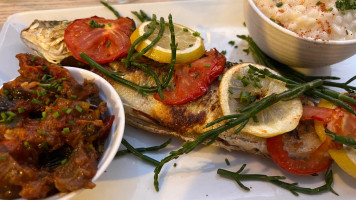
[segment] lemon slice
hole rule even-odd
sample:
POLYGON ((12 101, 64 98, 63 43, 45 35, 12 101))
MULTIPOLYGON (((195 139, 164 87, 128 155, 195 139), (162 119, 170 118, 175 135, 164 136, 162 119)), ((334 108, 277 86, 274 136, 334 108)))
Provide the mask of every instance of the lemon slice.
MULTIPOLYGON (((268 77, 259 78, 260 87, 256 87, 252 80, 249 85, 245 86, 241 80, 241 78, 247 78, 252 74, 248 73, 249 68, 248 65, 250 64, 260 69, 263 69, 267 67, 250 63, 242 63, 234 66, 224 73, 219 88, 219 98, 221 107, 224 115, 238 114, 240 109, 246 106, 240 103, 240 93, 243 91, 251 92, 251 96, 255 96, 257 100, 267 96, 273 93, 277 94, 287 90, 285 83, 268 77)), ((301 101, 298 99, 294 99, 289 101, 281 101, 263 110, 256 115, 258 123, 251 119, 242 131, 260 137, 272 137, 292 130, 296 128, 303 111, 301 101)), ((277 73, 271 70, 272 73, 277 73)))
MULTIPOLYGON (((203 43, 203 39, 193 30, 182 25, 174 24, 175 36, 176 43, 178 44, 176 54, 176 63, 187 63, 197 59, 201 57, 205 53, 205 48, 203 43)), ((170 63, 172 54, 170 45, 171 41, 171 34, 168 26, 166 26, 164 33, 162 37, 158 43, 144 55, 149 58, 158 62, 163 63, 170 63)), ((150 31, 149 30, 148 26, 152 21, 146 21, 139 26, 133 33, 130 38, 131 42, 132 43, 146 32, 150 31)), ((159 24, 149 38, 141 42, 135 47, 136 51, 140 52, 146 47, 157 37, 159 30, 159 24)))

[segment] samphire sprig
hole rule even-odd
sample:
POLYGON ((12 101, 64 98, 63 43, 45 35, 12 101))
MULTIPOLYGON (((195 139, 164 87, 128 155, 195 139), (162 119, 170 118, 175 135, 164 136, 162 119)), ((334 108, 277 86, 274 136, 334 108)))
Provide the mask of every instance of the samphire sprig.
POLYGON ((163 18, 160 19, 160 30, 158 35, 153 41, 153 42, 144 49, 138 54, 134 55, 135 46, 150 36, 156 28, 157 24, 156 16, 153 14, 151 25, 149 31, 144 34, 136 40, 134 42, 131 46, 125 59, 122 59, 122 62, 124 62, 126 67, 132 65, 144 71, 149 75, 152 76, 156 83, 156 86, 151 87, 138 85, 117 75, 117 72, 113 72, 109 70, 97 63, 84 53, 80 53, 81 58, 85 61, 92 67, 98 70, 105 75, 118 82, 125 85, 135 89, 142 94, 150 94, 158 92, 161 99, 163 99, 163 95, 162 90, 167 87, 172 77, 174 71, 174 67, 176 60, 176 55, 177 45, 175 42, 175 38, 174 27, 172 19, 172 15, 170 13, 168 26, 170 30, 171 34, 171 49, 172 53, 171 62, 169 66, 168 74, 163 78, 162 83, 159 79, 157 74, 153 71, 148 68, 146 64, 135 62, 135 60, 142 56, 160 40, 164 32, 165 22, 163 18))
POLYGON ((121 16, 117 10, 116 10, 111 6, 107 3, 103 1, 100 1, 101 3, 102 4, 106 7, 111 11, 112 11, 114 15, 118 18, 121 18, 121 16))
MULTIPOLYGON (((325 80, 322 85, 304 93, 308 96, 312 97, 321 98, 331 102, 332 103, 343 108, 349 112, 355 115, 356 114, 350 105, 346 104, 349 103, 356 106, 356 101, 352 98, 346 95, 327 88, 325 86, 337 87, 345 90, 350 92, 351 91, 356 90, 356 87, 349 85, 352 81, 356 79, 356 75, 344 83, 337 83, 330 81, 325 81, 328 79, 334 80, 338 77, 326 76, 307 76, 295 70, 284 64, 278 62, 267 56, 256 44, 251 37, 243 35, 237 35, 237 37, 244 40, 248 42, 250 52, 251 52, 256 62, 265 66, 278 72, 283 76, 280 80, 288 83, 287 86, 292 87, 302 83, 317 79, 325 80)), ((264 70, 260 70, 260 73, 269 73, 264 70)), ((277 75, 273 75, 272 79, 278 76, 277 75)))
POLYGON ((266 97, 259 101, 252 103, 249 109, 242 113, 233 115, 225 116, 216 120, 212 122, 207 125, 208 127, 220 122, 228 120, 226 123, 216 128, 209 130, 205 132, 199 136, 193 141, 185 142, 180 149, 170 152, 170 155, 162 159, 156 167, 154 171, 154 185, 156 190, 159 191, 159 187, 158 176, 163 166, 170 161, 178 158, 182 155, 190 152, 198 146, 203 143, 209 141, 209 144, 213 142, 218 136, 221 133, 232 128, 239 126, 235 131, 235 133, 240 132, 250 119, 254 117, 258 113, 268 107, 286 98, 294 97, 300 93, 300 91, 307 91, 313 88, 318 87, 323 84, 323 80, 317 79, 310 82, 301 84, 293 88, 278 94, 272 94, 266 97))
MULTIPOLYGON (((168 146, 172 140, 171 138, 169 139, 165 142, 160 145, 156 146, 147 147, 135 148, 136 151, 141 153, 145 152, 158 151, 168 146)), ((127 154, 132 152, 128 149, 124 150, 120 150, 116 153, 115 157, 117 157, 127 154)))
POLYGON ((280 180, 286 179, 286 177, 282 176, 270 176, 259 174, 242 174, 241 172, 245 169, 246 165, 247 164, 243 164, 241 168, 238 171, 234 172, 222 169, 218 169, 217 172, 219 175, 236 181, 236 182, 241 188, 245 190, 250 191, 250 188, 249 188, 242 184, 242 181, 247 180, 255 180, 268 182, 285 189, 289 191, 293 194, 297 196, 301 193, 310 194, 318 194, 323 192, 330 191, 336 195, 338 196, 338 195, 333 189, 331 185, 332 185, 333 181, 333 175, 332 171, 329 166, 325 174, 325 184, 321 186, 314 188, 307 188, 301 187, 297 185, 299 183, 288 183, 280 180))

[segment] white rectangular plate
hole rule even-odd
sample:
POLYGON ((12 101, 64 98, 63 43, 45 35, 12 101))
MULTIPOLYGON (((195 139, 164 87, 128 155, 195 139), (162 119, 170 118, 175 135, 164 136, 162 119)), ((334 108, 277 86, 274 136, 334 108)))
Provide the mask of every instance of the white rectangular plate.
MULTIPOLYGON (((319 195, 311 196, 301 194, 297 197, 285 190, 265 182, 247 181, 243 182, 246 186, 251 187, 251 191, 244 191, 233 181, 221 177, 215 172, 220 168, 236 171, 246 162, 248 173, 260 173, 270 175, 287 175, 287 181, 296 182, 305 187, 316 187, 324 184, 323 173, 316 177, 312 176, 293 176, 282 171, 271 160, 240 152, 229 152, 212 147, 202 147, 166 165, 163 169, 159 179, 160 183, 160 192, 156 192, 153 185, 153 173, 154 167, 138 159, 132 155, 128 155, 115 159, 104 174, 96 182, 97 186, 92 190, 86 190, 74 199, 145 199, 149 200, 166 199, 290 199, 353 199, 356 194, 356 180, 351 178, 335 165, 333 166, 335 182, 334 189, 340 194, 339 198, 330 192, 319 195), (226 157, 232 165, 227 166, 225 162, 226 157), (176 168, 172 165, 176 163, 176 168)), ((249 34, 243 25, 242 0, 198 0, 190 2, 172 2, 118 5, 114 7, 124 16, 129 16, 136 20, 131 11, 143 10, 149 14, 155 14, 166 18, 170 12, 173 16, 174 22, 186 25, 200 32, 204 40, 207 49, 215 47, 221 51, 226 49, 228 61, 239 62, 240 59, 244 61, 252 61, 251 57, 242 51, 246 47, 246 43, 236 38, 236 34, 249 34), (229 41, 236 41, 237 48, 228 44, 229 41)), ((15 14, 9 18, 0 34, 0 84, 17 76, 18 62, 15 57, 16 53, 31 52, 20 40, 20 31, 31 24, 34 19, 51 20, 70 20, 87 17, 94 15, 110 18, 114 18, 113 14, 103 6, 85 8, 28 12, 15 14)), ((144 147, 161 144, 170 137, 157 135, 126 126, 125 131, 125 137, 134 147, 144 147)), ((356 61, 356 56, 337 64, 307 72, 311 74, 340 76, 344 81, 356 74, 356 68, 352 66, 356 61)), ((147 154, 158 160, 168 155, 169 151, 178 149, 182 142, 175 138, 173 143, 167 148, 159 152, 147 154)))

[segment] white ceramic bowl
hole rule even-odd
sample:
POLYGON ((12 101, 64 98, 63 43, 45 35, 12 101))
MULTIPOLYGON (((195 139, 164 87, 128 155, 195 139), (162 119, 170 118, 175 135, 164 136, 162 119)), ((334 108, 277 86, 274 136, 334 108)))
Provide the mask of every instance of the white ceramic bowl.
MULTIPOLYGON (((124 132, 125 120, 125 116, 122 102, 118 94, 110 84, 104 79, 98 75, 92 72, 83 69, 71 67, 66 67, 70 72, 73 78, 74 78, 80 83, 82 83, 84 79, 93 80, 100 90, 99 95, 101 99, 107 102, 107 108, 108 106, 107 115, 114 115, 115 117, 113 124, 105 144, 105 150, 98 164, 98 170, 96 174, 93 179, 93 181, 97 180, 110 164, 119 148, 124 132)), ((72 198, 76 195, 80 193, 84 189, 73 192, 64 194, 60 193, 47 198, 45 200, 67 200, 72 198)))
POLYGON ((301 38, 295 33, 273 22, 258 9, 253 0, 244 0, 244 18, 250 35, 259 47, 268 55, 276 60, 293 67, 297 67, 310 68, 326 66, 342 61, 356 54, 356 39, 341 41, 332 40, 328 41, 315 40, 306 38, 301 38))

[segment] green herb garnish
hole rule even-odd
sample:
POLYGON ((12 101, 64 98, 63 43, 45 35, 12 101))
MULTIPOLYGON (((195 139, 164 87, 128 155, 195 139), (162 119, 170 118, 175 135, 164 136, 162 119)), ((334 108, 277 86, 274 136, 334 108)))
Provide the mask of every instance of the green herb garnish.
POLYGON ((104 28, 105 26, 105 24, 99 24, 98 21, 92 20, 92 18, 89 22, 89 26, 94 29, 95 28, 104 28))
POLYGON ((285 189, 289 191, 293 194, 297 196, 301 193, 308 194, 318 194, 324 192, 329 191, 335 194, 335 195, 339 195, 333 190, 332 186, 333 180, 333 174, 331 169, 330 168, 326 171, 325 176, 325 184, 319 187, 315 188, 306 188, 298 186, 297 183, 288 183, 280 180, 286 179, 286 177, 282 176, 269 176, 261 174, 242 174, 242 172, 246 166, 246 164, 243 164, 241 168, 238 171, 234 172, 229 171, 222 169, 218 169, 217 173, 221 176, 225 177, 229 179, 235 180, 238 185, 243 189, 250 192, 250 188, 249 188, 244 185, 243 185, 241 181, 249 180, 258 181, 262 181, 271 183, 277 186, 285 189))

